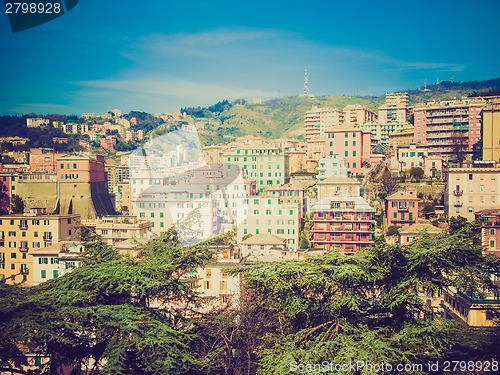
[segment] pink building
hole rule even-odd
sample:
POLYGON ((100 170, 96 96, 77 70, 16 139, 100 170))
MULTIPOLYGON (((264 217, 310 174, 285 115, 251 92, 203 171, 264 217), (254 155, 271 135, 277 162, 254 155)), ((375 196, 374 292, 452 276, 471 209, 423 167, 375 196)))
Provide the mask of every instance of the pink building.
POLYGON ((371 152, 371 132, 369 131, 348 126, 341 126, 327 130, 325 133, 325 154, 330 155, 337 154, 346 160, 347 164, 348 175, 359 175, 362 171, 362 166, 363 162, 369 160, 371 152))
POLYGON ((482 227, 481 232, 482 244, 484 248, 484 254, 492 254, 496 256, 496 257, 500 257, 500 209, 486 209, 481 211, 475 212, 475 219, 482 219, 482 227))
POLYGON ((57 160, 56 162, 57 157, 61 156, 61 153, 54 152, 54 149, 47 149, 39 148, 37 149, 30 149, 30 158, 29 156, 30 170, 33 171, 47 171, 52 172, 56 170, 57 160))
POLYGON ((429 144, 429 153, 452 154, 456 148, 457 143, 463 146, 463 152, 471 152, 481 153, 481 112, 485 103, 480 101, 474 101, 465 97, 463 100, 442 101, 439 103, 431 103, 423 105, 419 105, 414 108, 414 140, 418 143, 429 144))
POLYGON ((413 190, 403 190, 397 192, 386 198, 387 227, 395 226, 406 227, 418 223, 418 204, 419 200, 417 196, 417 192, 413 190))
POLYGON ((104 156, 100 155, 91 156, 77 155, 69 155, 65 156, 57 157, 57 174, 59 182, 64 183, 80 183, 103 182, 107 181, 104 165, 104 156))
POLYGON ((115 146, 117 142, 116 138, 112 136, 107 136, 109 137, 101 138, 100 142, 100 146, 103 148, 113 151, 115 146))
POLYGON ((407 123, 407 113, 408 93, 398 93, 396 94, 386 94, 386 103, 379 108, 378 119, 379 124, 389 124, 394 122, 401 123, 407 123))
POLYGON ((353 253, 364 247, 369 247, 374 244, 375 209, 370 206, 366 200, 358 196, 336 196, 332 197, 326 197, 319 201, 311 208, 312 214, 311 240, 311 249, 337 250, 343 253, 353 253))

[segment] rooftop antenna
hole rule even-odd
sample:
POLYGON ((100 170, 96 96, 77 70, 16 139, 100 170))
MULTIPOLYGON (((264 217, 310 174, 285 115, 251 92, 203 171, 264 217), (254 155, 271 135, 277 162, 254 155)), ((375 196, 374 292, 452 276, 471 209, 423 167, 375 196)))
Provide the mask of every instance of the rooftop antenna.
POLYGON ((451 80, 452 84, 454 81, 454 77, 455 76, 451 75, 451 80))
POLYGON ((304 91, 303 89, 304 96, 308 96, 309 92, 308 86, 307 69, 305 69, 305 74, 304 87, 304 91))

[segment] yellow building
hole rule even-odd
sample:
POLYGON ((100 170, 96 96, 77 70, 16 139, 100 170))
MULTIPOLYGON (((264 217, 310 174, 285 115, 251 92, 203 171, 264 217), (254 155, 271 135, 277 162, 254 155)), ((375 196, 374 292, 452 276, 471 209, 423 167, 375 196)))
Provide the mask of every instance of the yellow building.
POLYGON ((483 145, 482 149, 483 160, 489 160, 500 161, 500 99, 498 102, 490 104, 484 107, 482 113, 482 119, 483 145))
POLYGON ((445 292, 444 301, 444 317, 450 319, 460 319, 468 325, 472 327, 482 328, 495 326, 494 319, 495 315, 494 310, 500 308, 500 294, 491 292, 486 292, 477 294, 469 293, 465 293, 454 290, 445 292))
POLYGON ((0 280, 10 284, 19 283, 26 285, 33 285, 33 254, 35 250, 49 246, 63 240, 70 240, 77 237, 77 230, 80 224, 80 215, 75 214, 55 215, 49 215, 45 214, 45 209, 31 209, 30 213, 26 214, 16 214, 0 216, 0 280))

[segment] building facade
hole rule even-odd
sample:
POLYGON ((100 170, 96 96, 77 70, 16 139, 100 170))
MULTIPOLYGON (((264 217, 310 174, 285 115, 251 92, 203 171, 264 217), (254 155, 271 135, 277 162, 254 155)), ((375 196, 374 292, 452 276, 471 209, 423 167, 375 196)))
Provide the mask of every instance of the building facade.
POLYGON ((46 247, 63 240, 70 240, 77 236, 77 230, 80 224, 80 216, 75 214, 57 215, 49 215, 45 214, 45 209, 32 209, 30 213, 24 214, 16 214, 0 216, 0 278, 7 283, 22 283, 29 286, 33 284, 33 261, 32 257, 34 251, 46 247))
POLYGON ((496 162, 480 161, 463 163, 459 166, 451 166, 443 168, 443 174, 445 182, 444 202, 446 215, 448 218, 454 216, 462 216, 470 220, 474 220, 476 211, 481 211, 488 208, 500 208, 500 166, 496 162))
POLYGON ((335 250, 345 253, 352 253, 362 248, 369 247, 374 244, 375 209, 369 205, 367 201, 360 197, 336 196, 334 197, 326 197, 316 203, 312 208, 312 215, 311 240, 310 238, 311 247, 315 249, 335 250))

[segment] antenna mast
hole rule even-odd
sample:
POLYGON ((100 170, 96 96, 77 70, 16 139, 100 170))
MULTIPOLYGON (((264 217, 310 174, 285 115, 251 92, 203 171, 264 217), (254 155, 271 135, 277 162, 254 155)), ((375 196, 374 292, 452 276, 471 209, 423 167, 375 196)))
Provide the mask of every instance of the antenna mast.
POLYGON ((305 69, 305 74, 304 87, 304 91, 303 89, 304 96, 308 96, 309 92, 308 86, 307 69, 305 69))

